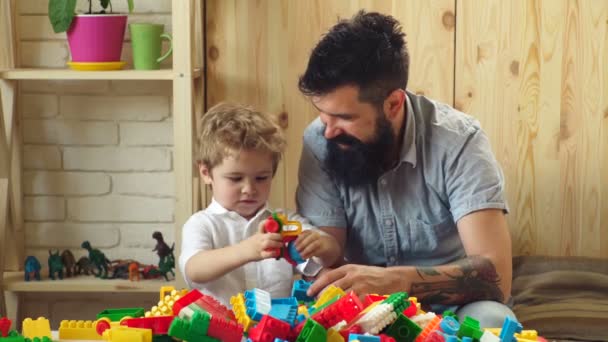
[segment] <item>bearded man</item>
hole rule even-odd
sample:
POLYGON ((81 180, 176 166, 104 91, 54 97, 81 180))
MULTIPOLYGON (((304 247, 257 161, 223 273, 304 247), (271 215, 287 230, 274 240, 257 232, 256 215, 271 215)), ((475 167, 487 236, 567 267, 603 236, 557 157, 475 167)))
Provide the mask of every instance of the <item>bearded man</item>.
POLYGON ((483 327, 501 327, 506 316, 515 316, 510 309, 512 268, 511 259, 511 241, 505 215, 508 210, 505 198, 503 174, 494 156, 488 139, 477 120, 447 105, 407 91, 409 60, 405 38, 398 21, 386 15, 361 11, 351 19, 340 21, 323 36, 311 53, 307 68, 299 81, 299 88, 319 113, 319 117, 306 128, 300 163, 297 196, 298 211, 321 229, 337 238, 344 252, 343 263, 317 277, 308 294, 315 295, 330 283, 363 296, 367 293, 385 294, 404 290, 436 313, 450 308, 461 318, 468 315, 479 320, 483 327))

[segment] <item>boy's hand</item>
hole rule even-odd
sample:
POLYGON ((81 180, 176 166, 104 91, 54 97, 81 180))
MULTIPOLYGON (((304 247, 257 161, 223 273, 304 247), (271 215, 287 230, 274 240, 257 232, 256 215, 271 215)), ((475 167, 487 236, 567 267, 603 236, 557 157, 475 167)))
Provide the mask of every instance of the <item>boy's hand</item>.
POLYGON ((275 233, 264 233, 264 221, 258 227, 258 232, 254 235, 244 240, 239 244, 242 248, 242 251, 245 255, 248 261, 257 261, 278 256, 277 251, 278 253, 283 246, 281 234, 275 233))
POLYGON ((326 254, 326 252, 332 248, 330 237, 322 235, 318 231, 312 230, 304 230, 298 237, 295 241, 295 245, 296 249, 300 254, 303 259, 308 259, 314 256, 320 257, 326 254))

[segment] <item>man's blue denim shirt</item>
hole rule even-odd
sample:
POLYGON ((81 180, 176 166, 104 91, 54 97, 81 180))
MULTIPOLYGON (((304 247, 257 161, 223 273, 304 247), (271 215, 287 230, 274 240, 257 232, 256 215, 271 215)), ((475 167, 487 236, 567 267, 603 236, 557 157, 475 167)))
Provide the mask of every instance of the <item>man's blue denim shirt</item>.
POLYGON ((324 126, 318 118, 307 127, 304 134, 304 141, 299 170, 299 183, 296 196, 298 212, 318 227, 329 226, 347 228, 346 257, 350 263, 387 266, 406 265, 433 266, 452 262, 466 255, 455 223, 464 216, 475 211, 490 208, 508 210, 505 197, 503 173, 493 154, 489 141, 476 119, 449 106, 408 92, 407 99, 406 127, 402 142, 399 162, 372 184, 356 188, 348 187, 339 181, 332 179, 324 169, 322 161, 326 153, 326 141, 323 135, 324 126))

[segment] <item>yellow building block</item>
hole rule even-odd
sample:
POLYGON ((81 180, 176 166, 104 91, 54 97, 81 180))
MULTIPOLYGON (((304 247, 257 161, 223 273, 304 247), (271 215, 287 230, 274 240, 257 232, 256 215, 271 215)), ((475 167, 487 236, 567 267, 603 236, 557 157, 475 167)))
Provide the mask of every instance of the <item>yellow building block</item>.
MULTIPOLYGON (((538 334, 536 330, 522 330, 522 332, 520 333, 515 333, 514 336, 517 340, 519 342, 537 341, 538 339, 538 334)), ((486 328, 485 331, 488 331, 497 336, 499 336, 502 328, 486 328)))
POLYGON ((315 309, 320 307, 335 297, 338 296, 342 297, 345 293, 342 289, 333 285, 330 285, 323 291, 313 306, 315 309))
POLYGON ((327 334, 326 341, 329 342, 345 342, 344 338, 343 337, 337 330, 331 328, 327 330, 327 334))
POLYGON ((50 324, 49 320, 43 317, 39 317, 38 319, 34 320, 30 318, 26 318, 22 323, 22 334, 24 337, 32 339, 36 337, 45 337, 52 338, 51 333, 50 324))
POLYGON ((238 295, 230 297, 230 302, 232 306, 235 316, 239 324, 243 325, 244 332, 247 332, 254 322, 246 313, 246 308, 244 296, 242 293, 236 294, 238 295))
POLYGON ((61 320, 59 330, 59 339, 64 340, 102 340, 103 338, 96 331, 94 325, 94 321, 88 320, 87 321, 81 320, 61 320))
POLYGON ((309 316, 308 308, 304 305, 299 305, 298 308, 297 314, 299 315, 303 314, 307 319, 309 316))
POLYGON ((151 310, 145 313, 145 317, 166 316, 173 315, 172 309, 175 302, 186 294, 189 290, 183 289, 178 291, 172 286, 162 286, 159 293, 160 299, 157 305, 152 307, 151 310))
POLYGON ((104 331, 103 335, 103 339, 110 342, 152 342, 152 330, 150 329, 131 328, 124 326, 118 326, 104 331))

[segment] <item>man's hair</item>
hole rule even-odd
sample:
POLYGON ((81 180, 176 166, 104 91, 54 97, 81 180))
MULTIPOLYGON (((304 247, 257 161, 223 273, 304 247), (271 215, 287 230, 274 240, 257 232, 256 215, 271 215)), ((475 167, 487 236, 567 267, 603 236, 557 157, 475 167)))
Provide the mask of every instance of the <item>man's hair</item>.
POLYGON ((227 103, 220 103, 207 111, 200 122, 198 142, 198 162, 211 169, 222 163, 225 158, 235 154, 242 150, 253 150, 269 152, 272 154, 273 168, 273 175, 285 149, 286 142, 279 126, 274 122, 270 116, 246 106, 227 103))
POLYGON ((398 21, 390 16, 374 12, 367 13, 362 9, 351 20, 341 20, 325 34, 311 53, 306 71, 299 79, 299 88, 302 93, 308 96, 322 96, 341 86, 350 85, 358 86, 360 92, 359 101, 380 105, 389 94, 396 89, 406 89, 408 79, 409 57, 405 40, 405 36, 398 21))

